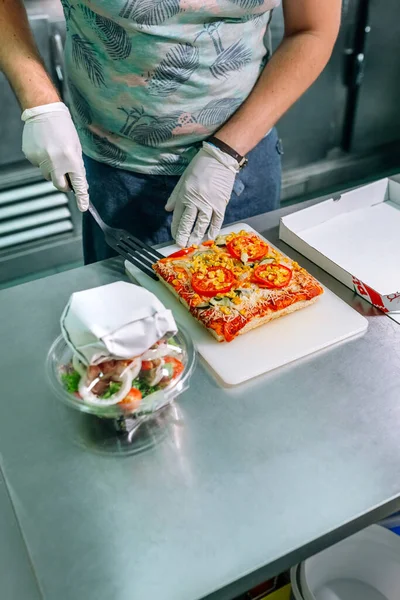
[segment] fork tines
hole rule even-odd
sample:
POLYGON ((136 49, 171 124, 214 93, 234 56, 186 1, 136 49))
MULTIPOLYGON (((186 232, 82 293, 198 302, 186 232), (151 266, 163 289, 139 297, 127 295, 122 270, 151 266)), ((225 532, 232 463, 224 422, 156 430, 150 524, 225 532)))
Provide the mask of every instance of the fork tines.
POLYGON ((158 281, 158 278, 151 266, 164 256, 146 244, 142 242, 133 236, 129 235, 123 235, 119 241, 118 246, 133 264, 148 276, 158 281))
POLYGON ((157 281, 159 280, 155 272, 140 261, 142 257, 138 255, 134 255, 128 252, 125 256, 130 262, 149 277, 157 281))
POLYGON ((143 242, 137 238, 129 234, 124 235, 123 241, 129 246, 132 245, 132 250, 136 251, 138 250, 142 252, 152 260, 152 264, 165 257, 159 252, 147 244, 143 242))
POLYGON ((105 223, 92 203, 89 203, 89 211, 103 232, 107 243, 125 258, 134 264, 138 268, 151 278, 159 280, 152 268, 152 265, 162 258, 164 258, 162 254, 137 238, 133 236, 124 230, 111 227, 105 223))

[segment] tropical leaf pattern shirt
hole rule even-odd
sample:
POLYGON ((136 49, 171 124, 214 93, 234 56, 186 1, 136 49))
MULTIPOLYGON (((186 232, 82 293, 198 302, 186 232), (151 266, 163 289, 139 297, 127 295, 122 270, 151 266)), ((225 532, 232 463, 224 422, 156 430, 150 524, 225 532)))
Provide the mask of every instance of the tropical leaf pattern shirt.
POLYGON ((268 58, 265 38, 272 10, 280 0, 62 0, 67 26, 67 37, 65 55, 73 117, 79 132, 84 153, 97 160, 121 168, 143 173, 178 175, 182 173, 203 140, 219 128, 247 98, 268 58))

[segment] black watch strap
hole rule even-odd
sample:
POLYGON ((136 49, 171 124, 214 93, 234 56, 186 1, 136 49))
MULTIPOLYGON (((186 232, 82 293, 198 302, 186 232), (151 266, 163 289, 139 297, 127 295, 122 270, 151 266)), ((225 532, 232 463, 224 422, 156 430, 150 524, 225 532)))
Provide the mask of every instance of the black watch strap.
POLYGON ((226 143, 214 136, 211 136, 207 141, 235 159, 239 163, 239 168, 243 168, 247 164, 248 160, 246 157, 241 155, 226 143))

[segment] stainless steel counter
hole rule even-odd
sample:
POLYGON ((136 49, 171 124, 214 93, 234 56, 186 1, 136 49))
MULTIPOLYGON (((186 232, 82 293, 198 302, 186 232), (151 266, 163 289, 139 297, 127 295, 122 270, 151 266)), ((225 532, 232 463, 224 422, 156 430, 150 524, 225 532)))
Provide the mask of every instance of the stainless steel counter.
POLYGON ((41 596, 39 589, 37 580, 36 580, 19 525, 17 521, 6 484, 0 470, 0 597, 9 600, 19 599, 40 600, 41 596))
MULTIPOLYGON (((193 377, 191 388, 180 400, 180 417, 169 426, 167 437, 148 452, 122 459, 103 456, 81 448, 71 440, 64 409, 59 408, 46 382, 43 366, 49 346, 59 331, 59 316, 71 292, 123 278, 118 260, 78 269, 1 292, 0 338, 3 348, 0 370, 3 397, 0 406, 0 456, 19 522, 45 600, 129 600, 149 597, 164 600, 227 600, 311 554, 400 508, 400 326, 281 243, 278 244, 347 302, 369 317, 369 329, 364 337, 353 340, 237 388, 222 389, 201 362, 193 377)), ((276 243, 278 213, 251 220, 252 225, 276 243)))

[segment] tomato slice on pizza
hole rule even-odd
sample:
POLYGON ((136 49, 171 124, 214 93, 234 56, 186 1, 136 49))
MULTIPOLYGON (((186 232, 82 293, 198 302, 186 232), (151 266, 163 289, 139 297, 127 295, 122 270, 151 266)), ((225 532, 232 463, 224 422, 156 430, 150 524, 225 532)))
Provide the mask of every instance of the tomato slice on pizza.
POLYGON ((272 289, 278 289, 286 287, 291 282, 293 270, 283 264, 271 263, 269 264, 259 265, 254 270, 253 276, 255 282, 264 287, 272 289))
POLYGON ((265 242, 256 236, 250 234, 248 235, 239 235, 230 240, 226 246, 229 253, 232 257, 245 262, 253 262, 261 259, 268 253, 269 247, 265 242))
POLYGON ((191 282, 192 287, 194 291, 201 296, 208 297, 213 297, 219 294, 225 294, 231 290, 235 283, 235 277, 231 270, 224 267, 217 266, 208 268, 205 273, 199 272, 194 273, 191 282))
POLYGON ((161 258, 161 262, 167 262, 173 260, 174 260, 185 257, 190 254, 194 252, 195 248, 191 247, 187 247, 189 248, 182 248, 179 250, 162 259, 161 258))

